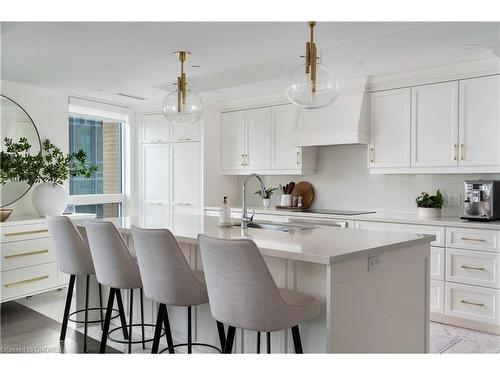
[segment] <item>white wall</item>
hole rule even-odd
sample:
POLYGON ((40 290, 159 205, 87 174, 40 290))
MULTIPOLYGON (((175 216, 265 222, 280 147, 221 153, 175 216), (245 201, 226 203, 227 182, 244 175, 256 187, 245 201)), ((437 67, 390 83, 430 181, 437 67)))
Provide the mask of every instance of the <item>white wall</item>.
MULTIPOLYGON (((9 81, 1 81, 1 94, 6 96, 12 99, 25 109, 33 120, 39 132, 41 140, 48 139, 57 146, 64 152, 68 152, 69 146, 68 107, 68 95, 64 92, 51 90, 9 81)), ((22 199, 8 207, 14 209, 13 216, 29 215, 36 214, 31 204, 31 189, 22 199)))
MULTIPOLYGON (((409 212, 416 212, 414 200, 417 195, 423 191, 435 192, 438 188, 445 194, 460 194, 463 200, 463 181, 469 179, 500 179, 500 174, 473 174, 467 175, 461 174, 443 175, 370 175, 367 165, 366 146, 362 145, 347 145, 343 146, 323 146, 318 148, 318 166, 315 174, 306 176, 264 176, 265 186, 276 186, 293 181, 297 182, 302 180, 309 181, 315 189, 315 199, 312 207, 362 210, 366 209, 382 211, 409 212)), ((461 208, 445 207, 444 215, 457 215, 461 214, 461 208)), ((257 196, 249 194, 249 204, 253 206, 262 206, 257 196)), ((238 197, 237 206, 241 206, 241 187, 243 178, 238 178, 238 197)), ((250 192, 258 190, 257 182, 251 182, 250 192)), ((276 193, 273 197, 273 205, 277 204, 280 195, 276 193)))

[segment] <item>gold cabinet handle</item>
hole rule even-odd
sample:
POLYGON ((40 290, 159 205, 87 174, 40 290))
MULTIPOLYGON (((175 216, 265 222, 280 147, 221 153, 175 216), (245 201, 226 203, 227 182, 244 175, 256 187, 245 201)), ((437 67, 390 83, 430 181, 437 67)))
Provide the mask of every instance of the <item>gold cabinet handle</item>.
POLYGON ((458 158, 457 156, 458 146, 459 145, 455 144, 453 146, 453 160, 455 160, 455 162, 458 158))
POLYGON ((372 146, 374 145, 370 146, 370 162, 372 162, 373 164, 374 160, 374 146, 372 146))
POLYGON ((16 232, 6 233, 3 235, 7 237, 10 236, 15 236, 22 235, 35 234, 44 233, 48 232, 48 229, 45 229, 41 230, 34 230, 30 231, 16 232))
POLYGON ((460 303, 472 305, 483 307, 485 305, 482 303, 478 303, 472 302, 465 300, 461 300, 460 303))
POLYGON ((178 141, 189 141, 192 139, 190 138, 178 138, 178 141))
POLYGON ((179 206, 191 206, 191 203, 188 203, 180 202, 176 204, 179 206))
POLYGON ((26 256, 40 254, 49 252, 49 249, 42 249, 40 250, 32 251, 30 252, 20 253, 9 255, 4 256, 5 259, 9 259, 13 258, 26 256))
POLYGON ((464 144, 460 144, 460 150, 459 152, 460 156, 460 160, 463 161, 464 159, 464 144))
POLYGON ((245 165, 248 166, 248 154, 245 154, 245 165))
POLYGON ((4 284, 4 287, 8 288, 11 287, 24 284, 38 281, 46 279, 50 278, 49 277, 49 275, 43 275, 45 276, 41 276, 29 279, 19 281, 6 284, 4 284))
POLYGON ((485 242, 485 239, 480 238, 480 239, 475 238, 461 237, 461 240, 468 241, 474 241, 481 242, 485 242))
POLYGON ((246 165, 244 163, 244 156, 246 155, 242 154, 241 153, 240 162, 241 166, 242 166, 246 165))
POLYGON ((300 151, 297 151, 296 156, 296 164, 299 165, 300 165, 300 151))
POLYGON ((461 268, 474 270, 483 271, 486 269, 483 267, 477 267, 473 266, 461 265, 461 268))

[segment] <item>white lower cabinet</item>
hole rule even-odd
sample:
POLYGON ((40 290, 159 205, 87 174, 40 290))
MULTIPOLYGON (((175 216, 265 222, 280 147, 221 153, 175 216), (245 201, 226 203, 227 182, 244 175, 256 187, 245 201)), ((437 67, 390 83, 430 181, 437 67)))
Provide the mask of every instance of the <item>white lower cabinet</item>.
POLYGON ((430 254, 430 276, 431 280, 435 280, 444 281, 445 275, 445 249, 436 247, 431 247, 430 254))
POLYGON ((500 254, 494 253, 475 251, 471 250, 446 249, 446 280, 448 281, 472 285, 495 288, 500 288, 500 282, 498 276, 500 268, 500 254))
POLYGON ((430 280, 430 311, 434 313, 444 314, 445 308, 444 309, 445 295, 445 283, 442 281, 430 280))
POLYGON ((489 324, 500 324, 499 314, 500 304, 499 291, 495 289, 472 286, 447 282, 445 293, 445 314, 452 316, 476 321, 489 324))

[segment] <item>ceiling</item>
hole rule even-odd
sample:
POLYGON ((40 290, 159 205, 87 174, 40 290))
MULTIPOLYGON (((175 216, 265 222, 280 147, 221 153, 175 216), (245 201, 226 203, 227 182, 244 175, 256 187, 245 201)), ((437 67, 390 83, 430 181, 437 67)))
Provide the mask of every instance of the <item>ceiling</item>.
MULTIPOLYGON (((130 105, 141 104, 139 100, 122 97, 115 93, 123 93, 157 101, 173 88, 172 84, 178 73, 178 62, 172 52, 181 48, 193 52, 187 63, 187 73, 191 88, 208 99, 223 100, 279 91, 284 87, 288 73, 298 64, 309 34, 306 22, 235 23, 211 22, 95 22, 81 23, 22 22, 18 23, 1 23, 1 78, 130 105), (201 68, 190 68, 199 64, 201 68)), ((368 75, 378 75, 494 56, 490 48, 500 46, 500 23, 466 22, 462 23, 344 22, 319 22, 316 27, 315 37, 323 62, 344 79, 368 75)))

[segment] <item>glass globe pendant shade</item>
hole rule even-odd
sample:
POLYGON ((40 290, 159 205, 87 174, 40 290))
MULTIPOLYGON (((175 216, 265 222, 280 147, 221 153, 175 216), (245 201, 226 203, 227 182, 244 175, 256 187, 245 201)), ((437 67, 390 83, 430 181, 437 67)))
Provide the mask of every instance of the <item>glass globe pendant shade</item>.
POLYGON ((203 102, 199 96, 187 90, 184 102, 181 106, 181 111, 178 110, 178 90, 176 89, 168 94, 164 99, 162 108, 164 116, 172 123, 180 125, 187 125, 195 123, 201 119, 203 112, 203 102))
POLYGON ((314 93, 310 74, 305 74, 305 65, 303 64, 294 69, 289 76, 288 80, 288 84, 285 91, 289 101, 302 108, 309 109, 316 109, 325 107, 331 104, 337 97, 339 93, 339 81, 336 75, 323 65, 317 62, 316 69, 316 89, 314 93))

